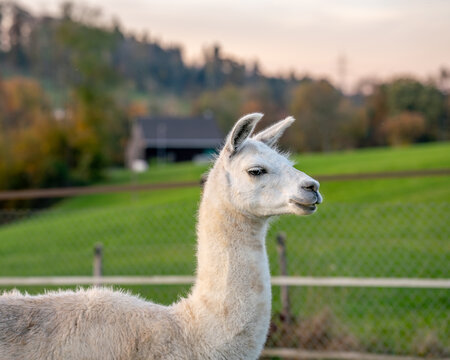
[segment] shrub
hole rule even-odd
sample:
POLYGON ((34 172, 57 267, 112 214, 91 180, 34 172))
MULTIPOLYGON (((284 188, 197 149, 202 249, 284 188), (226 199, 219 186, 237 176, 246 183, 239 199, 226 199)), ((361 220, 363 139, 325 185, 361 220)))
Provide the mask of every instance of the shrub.
POLYGON ((423 135, 426 129, 425 122, 425 118, 421 114, 412 112, 403 112, 399 114, 388 118, 382 125, 382 131, 389 145, 402 145, 414 143, 421 135, 423 135))

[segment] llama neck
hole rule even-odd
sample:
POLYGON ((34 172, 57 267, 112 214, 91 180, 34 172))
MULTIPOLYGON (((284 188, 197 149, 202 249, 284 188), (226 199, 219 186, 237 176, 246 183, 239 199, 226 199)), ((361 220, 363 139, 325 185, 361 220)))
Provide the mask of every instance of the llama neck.
POLYGON ((234 211, 216 196, 208 197, 207 188, 199 211, 198 236, 198 257, 197 278, 192 292, 187 301, 192 311, 193 319, 206 342, 223 351, 236 351, 235 347, 256 353, 260 351, 265 341, 270 319, 271 292, 269 268, 265 246, 265 238, 267 230, 267 220, 251 218, 234 211), (243 342, 249 345, 242 346, 243 342))
MULTIPOLYGON (((195 290, 204 288, 208 293, 211 289, 211 285, 216 291, 226 292, 233 291, 237 296, 242 289, 246 296, 248 292, 259 288, 264 284, 259 284, 258 279, 268 271, 268 265, 265 246, 265 240, 267 229, 267 221, 258 219, 251 219, 241 214, 230 211, 216 203, 202 203, 199 213, 198 234, 198 249, 197 254, 198 260, 196 286, 195 290)), ((263 280, 271 280, 264 278, 263 280)))

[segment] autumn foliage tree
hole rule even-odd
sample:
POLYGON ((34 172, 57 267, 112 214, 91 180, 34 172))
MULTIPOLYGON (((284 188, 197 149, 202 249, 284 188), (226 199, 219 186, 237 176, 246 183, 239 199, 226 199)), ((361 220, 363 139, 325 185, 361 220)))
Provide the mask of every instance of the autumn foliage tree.
POLYGON ((193 113, 199 115, 210 113, 214 116, 221 130, 225 133, 229 130, 236 120, 244 101, 243 98, 243 91, 235 86, 229 85, 219 90, 213 91, 212 90, 203 92, 196 100, 193 107, 193 113))
POLYGON ((367 97, 365 107, 368 120, 368 131, 366 144, 371 146, 378 145, 383 145, 447 139, 448 133, 448 115, 446 115, 446 95, 432 83, 423 83, 411 78, 399 78, 387 83, 377 85, 372 94, 367 97))
POLYGON ((120 80, 113 68, 111 54, 112 50, 116 45, 115 38, 118 34, 94 25, 99 15, 95 12, 86 14, 82 13, 83 17, 78 19, 72 3, 64 3, 62 10, 62 20, 56 32, 60 48, 66 55, 69 62, 65 76, 65 81, 70 90, 68 101, 66 105, 67 120, 74 129, 72 144, 76 152, 76 161, 75 168, 80 177, 92 180, 99 177, 102 169, 107 165, 114 162, 119 163, 122 158, 128 129, 126 115, 119 102, 115 98, 112 90, 118 86, 120 80))
POLYGON ((409 112, 400 112, 399 114, 388 118, 382 125, 381 129, 386 139, 388 144, 393 146, 410 144, 416 141, 419 137, 423 135, 426 129, 426 122, 424 116, 419 113, 409 112))
POLYGON ((23 78, 14 78, 0 83, 0 189, 14 189, 59 186, 69 182, 70 175, 69 166, 66 160, 66 155, 69 150, 69 129, 67 129, 53 117, 51 109, 42 89, 36 81, 23 78))
MULTIPOLYGON (((440 138, 440 133, 442 130, 442 121, 445 115, 445 96, 437 87, 430 83, 422 83, 416 80, 408 78, 401 78, 393 81, 386 86, 386 94, 389 111, 389 115, 394 116, 403 112, 416 113, 421 114, 425 122, 421 135, 425 139, 432 140, 436 140, 440 138)), ((418 123, 417 117, 415 122, 418 123)))
POLYGON ((312 81, 301 85, 294 91, 291 104, 291 113, 297 120, 294 126, 294 131, 290 132, 289 140, 291 145, 297 150, 310 151, 325 151, 333 149, 335 141, 335 137, 338 126, 339 115, 338 114, 339 106, 342 96, 328 81, 312 81))

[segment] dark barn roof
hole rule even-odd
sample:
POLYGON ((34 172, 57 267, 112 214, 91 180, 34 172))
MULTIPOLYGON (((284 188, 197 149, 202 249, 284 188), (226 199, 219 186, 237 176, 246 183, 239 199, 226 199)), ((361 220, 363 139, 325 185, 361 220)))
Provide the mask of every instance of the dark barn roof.
POLYGON ((174 148, 217 148, 222 144, 223 136, 217 125, 216 121, 210 117, 187 117, 183 118, 156 116, 154 117, 143 117, 137 119, 137 123, 141 128, 146 147, 159 147, 164 146, 174 148))

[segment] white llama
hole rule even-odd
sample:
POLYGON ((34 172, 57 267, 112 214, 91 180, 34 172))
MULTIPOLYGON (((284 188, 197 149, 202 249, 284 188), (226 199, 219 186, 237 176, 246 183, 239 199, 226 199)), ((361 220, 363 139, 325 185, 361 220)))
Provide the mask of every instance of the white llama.
POLYGON ((33 296, 12 292, 0 295, 0 360, 89 359, 95 360, 176 359, 257 359, 265 342, 270 321, 271 299, 270 275, 265 245, 269 217, 282 214, 311 215, 322 200, 318 182, 294 168, 289 160, 274 149, 275 144, 286 128, 295 120, 291 117, 279 122, 258 134, 250 137, 262 114, 250 114, 240 119, 231 132, 206 181, 198 216, 198 264, 196 281, 189 296, 168 307, 150 303, 128 294, 96 288, 74 292, 64 291, 33 296))

